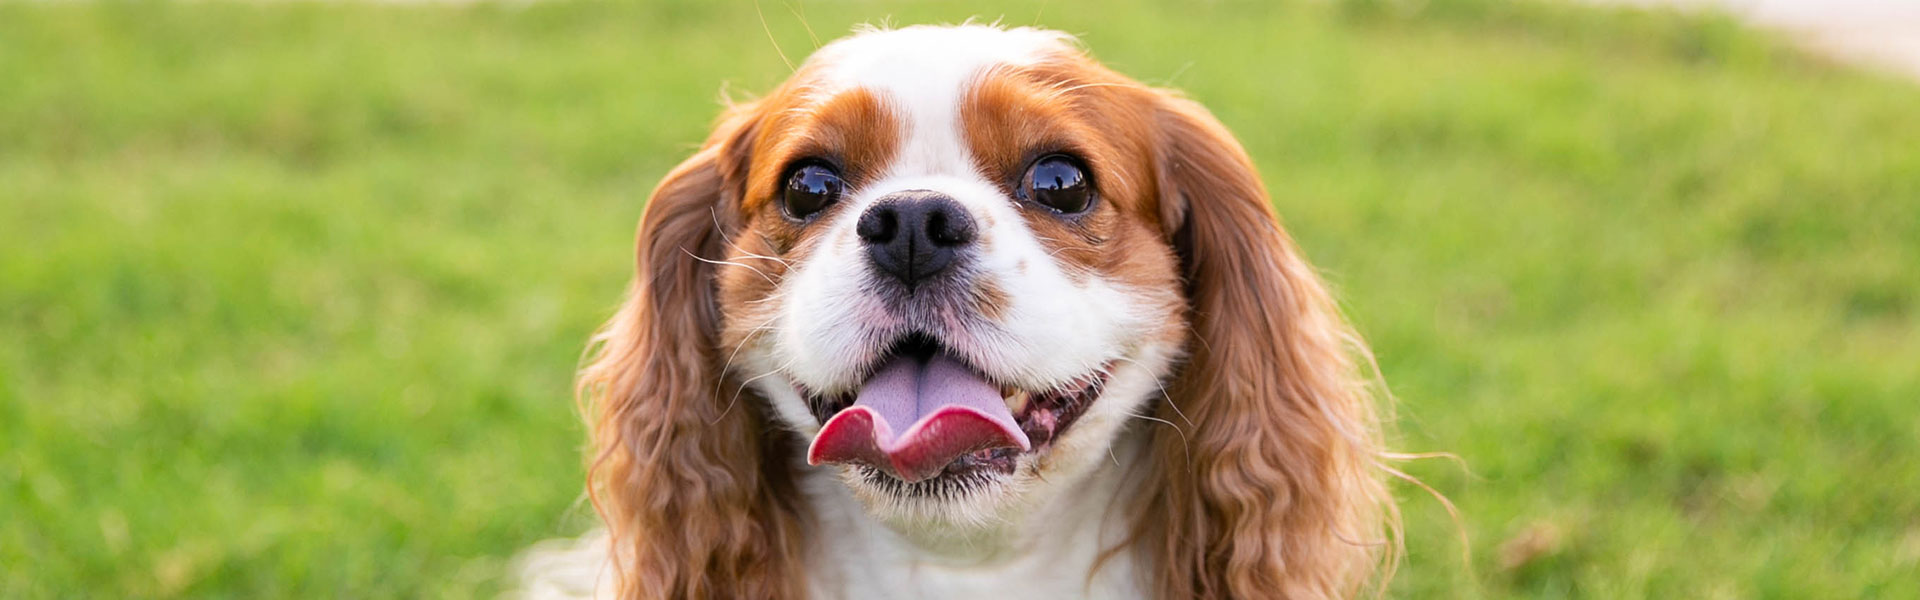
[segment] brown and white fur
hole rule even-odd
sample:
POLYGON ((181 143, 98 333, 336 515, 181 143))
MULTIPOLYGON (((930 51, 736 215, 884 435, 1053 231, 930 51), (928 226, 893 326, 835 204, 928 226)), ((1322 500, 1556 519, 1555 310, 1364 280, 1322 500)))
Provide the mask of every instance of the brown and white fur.
POLYGON ((1390 555, 1390 501, 1381 477, 1378 414, 1354 359, 1364 351, 1312 268, 1276 221, 1267 193, 1242 147, 1203 107, 1172 92, 1143 86, 1094 62, 1064 33, 966 25, 863 31, 822 48, 765 98, 729 108, 701 149, 665 177, 645 207, 638 233, 637 272, 625 305, 604 329, 580 384, 592 431, 591 497, 607 528, 572 551, 534 556, 526 590, 535 595, 568 591, 632 598, 1340 598, 1374 585, 1390 555), (930 335, 980 373, 1010 390, 1054 390, 1097 375, 1105 384, 1069 428, 1013 459, 1009 472, 986 472, 928 494, 844 464, 808 466, 805 449, 824 424, 810 402, 860 386, 890 342, 910 329, 930 335), (940 294, 885 298, 855 227, 876 199, 905 190, 931 190, 959 202, 976 227, 966 269, 940 294), (1097 199, 1083 214, 1063 215, 1021 198, 1022 174, 1035 156, 1064 153, 1083 163, 1097 199), (836 165, 847 186, 834 204, 805 220, 782 209, 783 177, 807 159, 836 165))

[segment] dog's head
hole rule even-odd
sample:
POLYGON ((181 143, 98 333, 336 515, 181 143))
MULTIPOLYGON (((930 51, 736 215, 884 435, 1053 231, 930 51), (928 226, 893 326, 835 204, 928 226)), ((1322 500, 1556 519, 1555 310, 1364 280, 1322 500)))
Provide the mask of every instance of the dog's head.
POLYGON ((1235 140, 1197 104, 1132 81, 1093 62, 1060 33, 963 25, 865 32, 822 48, 770 95, 730 110, 701 150, 667 176, 644 209, 631 299, 603 335, 604 348, 584 376, 596 433, 595 495, 618 543, 623 585, 632 591, 774 594, 797 589, 809 514, 795 482, 807 468, 833 473, 872 516, 895 527, 954 532, 1021 521, 1032 509, 1073 496, 1086 473, 1111 458, 1120 439, 1142 440, 1136 477, 1127 497, 1107 499, 1130 509, 1132 545, 1161 562, 1150 585, 1167 594, 1256 596, 1279 590, 1339 593, 1369 570, 1383 491, 1368 467, 1377 443, 1373 416, 1344 347, 1351 341, 1317 279, 1277 225, 1257 176, 1235 140))

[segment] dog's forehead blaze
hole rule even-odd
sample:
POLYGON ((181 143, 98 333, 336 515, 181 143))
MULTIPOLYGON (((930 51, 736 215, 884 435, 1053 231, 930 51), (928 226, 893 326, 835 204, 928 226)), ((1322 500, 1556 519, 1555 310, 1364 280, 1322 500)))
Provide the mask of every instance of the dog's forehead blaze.
POLYGON ((1038 206, 1021 204, 1020 216, 1052 256, 1081 272, 1094 272, 1145 285, 1163 269, 1140 261, 1166 253, 1150 251, 1156 245, 1163 247, 1153 165, 1153 92, 1079 55, 1063 53, 1030 65, 997 67, 981 74, 963 97, 959 113, 964 135, 978 170, 1016 195, 1026 168, 1039 157, 1055 153, 1071 154, 1084 162, 1100 199, 1098 207, 1086 214, 1066 220, 1038 206))

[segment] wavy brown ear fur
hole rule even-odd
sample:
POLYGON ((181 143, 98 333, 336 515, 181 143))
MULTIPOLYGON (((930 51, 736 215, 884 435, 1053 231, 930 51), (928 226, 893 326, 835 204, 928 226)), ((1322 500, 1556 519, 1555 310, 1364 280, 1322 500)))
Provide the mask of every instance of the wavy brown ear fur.
POLYGON ((802 512, 795 504, 793 474, 785 461, 767 456, 784 442, 777 428, 764 427, 758 401, 727 401, 739 387, 721 388, 722 374, 716 363, 719 310, 715 303, 715 264, 701 260, 721 258, 729 231, 738 228, 738 198, 754 111, 750 107, 734 110, 698 153, 674 169, 662 181, 643 210, 636 250, 636 277, 624 306, 598 335, 599 350, 579 381, 596 449, 588 484, 594 503, 609 529, 620 598, 788 598, 801 596, 805 583, 800 558, 802 512))
POLYGON ((1362 349, 1317 275, 1279 225, 1264 188, 1246 153, 1223 126, 1196 103, 1164 94, 1158 100, 1156 158, 1162 220, 1182 260, 1195 339, 1188 360, 1156 417, 1182 429, 1156 429, 1152 446, 1158 480, 1140 518, 1138 539, 1163 568, 1153 583, 1160 598, 1344 598, 1354 596, 1380 572, 1388 549, 1385 505, 1390 499, 1375 465, 1381 444, 1376 408, 1353 359, 1362 349))

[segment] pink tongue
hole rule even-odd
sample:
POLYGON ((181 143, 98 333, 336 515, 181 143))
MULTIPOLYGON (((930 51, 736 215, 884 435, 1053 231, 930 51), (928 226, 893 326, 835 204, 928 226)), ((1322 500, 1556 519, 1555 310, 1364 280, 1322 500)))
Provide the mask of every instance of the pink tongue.
POLYGON ((976 451, 994 448, 1030 449, 1030 442, 1018 426, 997 388, 954 359, 937 352, 930 358, 905 355, 892 359, 862 386, 853 405, 830 418, 812 443, 808 453, 809 464, 846 463, 866 465, 910 483, 934 477, 957 458, 976 451))

